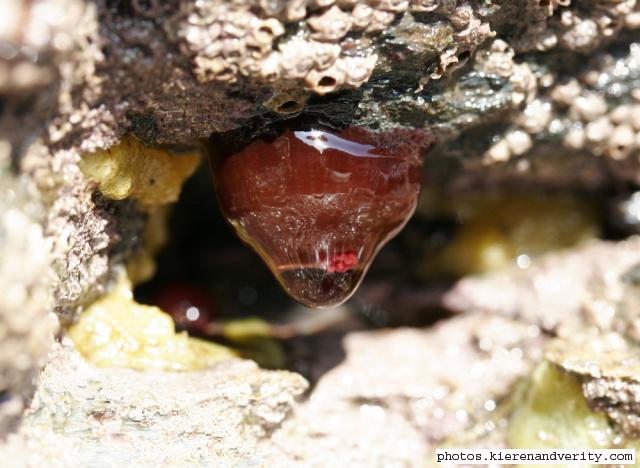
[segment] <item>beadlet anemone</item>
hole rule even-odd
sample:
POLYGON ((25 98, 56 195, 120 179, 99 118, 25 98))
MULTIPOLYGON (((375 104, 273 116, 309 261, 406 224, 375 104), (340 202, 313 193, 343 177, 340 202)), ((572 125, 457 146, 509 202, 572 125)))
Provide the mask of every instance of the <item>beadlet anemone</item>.
POLYGON ((379 250, 401 230, 415 210, 421 185, 422 154, 431 139, 424 130, 394 130, 386 132, 375 132, 356 127, 348 127, 340 131, 332 131, 316 126, 302 130, 286 129, 278 135, 258 139, 239 149, 211 152, 217 193, 223 213, 241 239, 253 248, 265 262, 283 287, 293 298, 310 307, 321 308, 336 306, 344 302, 354 293, 379 250))

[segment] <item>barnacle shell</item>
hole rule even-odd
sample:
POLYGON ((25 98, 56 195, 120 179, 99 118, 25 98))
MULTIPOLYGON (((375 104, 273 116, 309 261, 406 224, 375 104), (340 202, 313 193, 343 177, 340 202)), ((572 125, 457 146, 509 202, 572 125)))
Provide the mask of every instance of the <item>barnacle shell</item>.
POLYGON ((311 37, 319 40, 336 41, 344 37, 348 32, 351 26, 351 17, 335 5, 320 15, 311 17, 308 21, 309 26, 314 32, 311 37))
POLYGON ((308 73, 305 80, 309 88, 318 94, 323 95, 331 92, 337 89, 344 83, 345 79, 344 71, 338 66, 334 65, 328 69, 322 71, 312 70, 308 73))

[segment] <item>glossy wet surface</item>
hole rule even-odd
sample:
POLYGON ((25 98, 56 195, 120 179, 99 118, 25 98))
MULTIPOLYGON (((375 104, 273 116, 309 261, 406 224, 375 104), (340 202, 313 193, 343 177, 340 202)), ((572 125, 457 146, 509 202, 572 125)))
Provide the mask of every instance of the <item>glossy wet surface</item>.
POLYGON ((331 307, 344 301, 344 297, 351 294, 354 284, 358 284, 363 274, 362 270, 352 268, 341 271, 334 271, 318 268, 289 268, 278 271, 278 277, 284 288, 301 302, 319 307, 331 307))
POLYGON ((259 140, 232 154, 212 154, 218 195, 223 213, 240 237, 259 254, 290 295, 307 306, 322 307, 337 305, 348 299, 355 290, 379 249, 402 228, 415 209, 421 183, 422 150, 426 142, 424 136, 414 131, 400 131, 377 133, 355 128, 348 128, 338 133, 317 129, 295 131, 287 130, 276 138, 259 140))

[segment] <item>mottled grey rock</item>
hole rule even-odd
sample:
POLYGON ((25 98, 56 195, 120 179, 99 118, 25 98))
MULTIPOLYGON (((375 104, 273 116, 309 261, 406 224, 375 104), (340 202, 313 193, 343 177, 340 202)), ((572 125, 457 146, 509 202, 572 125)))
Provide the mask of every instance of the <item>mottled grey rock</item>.
POLYGON ((303 378, 293 373, 261 370, 251 361, 231 360, 205 371, 191 372, 142 372, 126 369, 98 369, 87 363, 69 345, 55 345, 48 363, 40 377, 38 391, 18 430, 1 450, 5 453, 14 453, 17 466, 41 466, 42 460, 47 460, 47 466, 184 466, 188 465, 221 466, 251 466, 265 458, 263 444, 291 415, 295 400, 308 386, 303 378))

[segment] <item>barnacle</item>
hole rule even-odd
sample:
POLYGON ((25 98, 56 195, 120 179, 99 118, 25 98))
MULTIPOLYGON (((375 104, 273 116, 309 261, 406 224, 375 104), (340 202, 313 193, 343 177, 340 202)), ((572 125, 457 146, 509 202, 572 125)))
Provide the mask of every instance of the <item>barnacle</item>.
POLYGON ((277 91, 271 99, 265 102, 265 106, 277 113, 284 114, 294 114, 301 111, 304 107, 308 98, 308 94, 295 88, 289 89, 285 88, 277 91))
POLYGON ((305 80, 310 89, 312 89, 316 94, 323 95, 332 92, 341 86, 345 80, 345 73, 339 66, 335 65, 325 70, 320 71, 313 69, 307 74, 305 80))
POLYGON ((309 26, 315 32, 311 35, 315 39, 329 41, 335 41, 340 39, 347 34, 351 26, 351 17, 345 13, 337 6, 333 6, 321 15, 311 17, 308 21, 309 26))
POLYGON ((396 16, 392 13, 381 10, 374 10, 372 13, 371 18, 368 25, 365 30, 366 33, 374 33, 382 31, 386 28, 392 23, 396 16))
POLYGON ((440 4, 440 0, 410 0, 410 4, 409 7, 411 11, 420 12, 430 12, 434 11, 439 8, 440 4))
POLYGON ((374 11, 371 7, 366 4, 362 3, 358 3, 352 10, 352 26, 354 30, 363 30, 367 28, 371 21, 373 16, 374 11))
POLYGON ((437 65, 432 65, 421 82, 440 78, 454 69, 453 64, 464 64, 468 55, 495 33, 470 4, 465 2, 430 0, 390 0, 366 2, 325 0, 309 2, 298 0, 287 2, 261 2, 255 9, 242 2, 230 4, 219 1, 204 3, 184 3, 182 11, 166 26, 167 32, 180 48, 192 57, 195 75, 200 82, 216 81, 234 83, 242 76, 273 84, 281 77, 296 81, 298 85, 318 94, 324 94, 350 87, 359 87, 369 80, 378 64, 378 54, 369 48, 380 40, 373 39, 376 34, 386 30, 397 20, 420 23, 409 12, 421 15, 428 13, 443 16, 446 20, 433 23, 421 23, 423 41, 431 44, 424 50, 414 50, 419 54, 436 52, 437 65), (343 61, 355 58, 363 58, 350 73, 339 67, 332 68, 336 61, 343 61), (294 34, 287 32, 287 25, 299 21, 304 25, 294 34), (356 52, 353 45, 363 52, 356 52), (327 70, 325 76, 318 73, 327 70))

